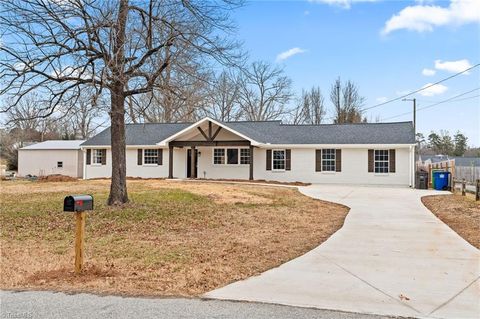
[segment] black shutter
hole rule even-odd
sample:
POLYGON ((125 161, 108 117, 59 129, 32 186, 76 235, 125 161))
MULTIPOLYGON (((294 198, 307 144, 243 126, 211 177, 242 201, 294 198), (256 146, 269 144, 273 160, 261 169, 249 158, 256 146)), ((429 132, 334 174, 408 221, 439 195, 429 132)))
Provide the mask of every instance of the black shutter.
POLYGON ((341 149, 336 149, 335 152, 336 152, 335 154, 336 166, 335 164, 336 168, 336 172, 341 172, 341 162, 342 164, 341 155, 341 149))
POLYGON ((101 165, 106 165, 106 149, 103 149, 101 150, 102 154, 102 161, 101 165))
POLYGON ((373 149, 369 149, 368 152, 368 172, 374 172, 374 151, 373 149))
POLYGON ((286 165, 285 169, 288 171, 291 170, 291 151, 290 149, 286 149, 286 165))
POLYGON ((158 165, 163 165, 163 149, 158 149, 158 165))
POLYGON ((272 170, 272 150, 266 150, 266 170, 272 170))
POLYGON ((86 165, 90 165, 91 163, 91 149, 87 149, 86 156, 86 165))
POLYGON ((396 169, 396 153, 395 149, 390 149, 389 152, 389 172, 394 173, 395 173, 396 169))
POLYGON ((143 149, 138 149, 137 152, 137 165, 142 165, 143 163, 143 157, 142 159, 143 153, 143 149))
POLYGON ((320 149, 316 150, 315 151, 315 171, 317 172, 321 172, 322 170, 322 150, 320 149))

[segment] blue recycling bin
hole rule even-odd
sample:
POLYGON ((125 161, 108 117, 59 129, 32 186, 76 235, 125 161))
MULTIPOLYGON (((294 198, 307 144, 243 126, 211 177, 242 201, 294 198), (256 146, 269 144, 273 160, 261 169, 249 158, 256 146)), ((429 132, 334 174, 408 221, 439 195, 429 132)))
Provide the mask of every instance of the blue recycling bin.
POLYGON ((433 179, 434 183, 433 188, 436 190, 447 190, 449 186, 449 178, 450 172, 444 171, 437 171, 432 173, 433 175, 433 179))

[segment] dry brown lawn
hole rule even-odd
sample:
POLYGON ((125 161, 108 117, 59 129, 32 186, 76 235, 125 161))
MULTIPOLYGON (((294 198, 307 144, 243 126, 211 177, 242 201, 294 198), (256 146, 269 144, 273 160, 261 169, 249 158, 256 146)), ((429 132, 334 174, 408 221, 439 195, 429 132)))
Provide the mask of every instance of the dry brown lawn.
POLYGON ((422 198, 423 204, 441 220, 471 244, 480 250, 480 202, 466 196, 454 195, 438 195, 436 196, 426 196, 422 198))
POLYGON ((340 205, 308 198, 292 188, 155 180, 128 180, 130 203, 121 208, 112 208, 105 205, 109 187, 109 180, 53 182, 4 181, 0 183, 1 212, 0 217, 1 230, 0 289, 40 289, 134 295, 175 295, 194 296, 262 272, 303 254, 323 242, 343 225, 348 208, 340 205), (85 271, 79 275, 73 274, 74 215, 62 212, 64 196, 77 193, 91 193, 95 199, 95 210, 87 213, 85 271))

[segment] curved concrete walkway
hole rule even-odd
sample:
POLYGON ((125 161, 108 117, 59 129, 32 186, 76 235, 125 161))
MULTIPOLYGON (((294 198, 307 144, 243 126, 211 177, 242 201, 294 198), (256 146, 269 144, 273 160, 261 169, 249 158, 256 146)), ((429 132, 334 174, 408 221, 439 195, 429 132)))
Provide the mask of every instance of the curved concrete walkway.
POLYGON ((207 293, 204 297, 220 299, 252 301, 366 313, 424 318, 480 318, 480 252, 460 237, 424 207, 419 198, 438 192, 403 188, 368 187, 324 185, 314 185, 300 188, 301 192, 312 197, 344 204, 351 208, 343 227, 321 245, 304 255, 259 275, 207 293))

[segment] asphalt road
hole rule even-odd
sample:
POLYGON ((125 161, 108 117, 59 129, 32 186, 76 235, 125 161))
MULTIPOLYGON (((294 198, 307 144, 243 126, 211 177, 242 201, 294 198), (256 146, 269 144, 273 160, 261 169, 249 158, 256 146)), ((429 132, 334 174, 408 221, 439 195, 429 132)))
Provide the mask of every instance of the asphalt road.
POLYGON ((195 299, 167 298, 160 299, 156 298, 127 298, 115 296, 100 296, 88 294, 69 294, 50 292, 22 292, 0 291, 0 319, 26 319, 47 318, 51 319, 60 318, 110 318, 114 319, 129 318, 147 318, 194 319, 211 318, 218 319, 225 318, 238 319, 242 318, 249 319, 282 318, 354 319, 369 319, 392 318, 380 316, 359 314, 322 310, 256 303, 195 299))

